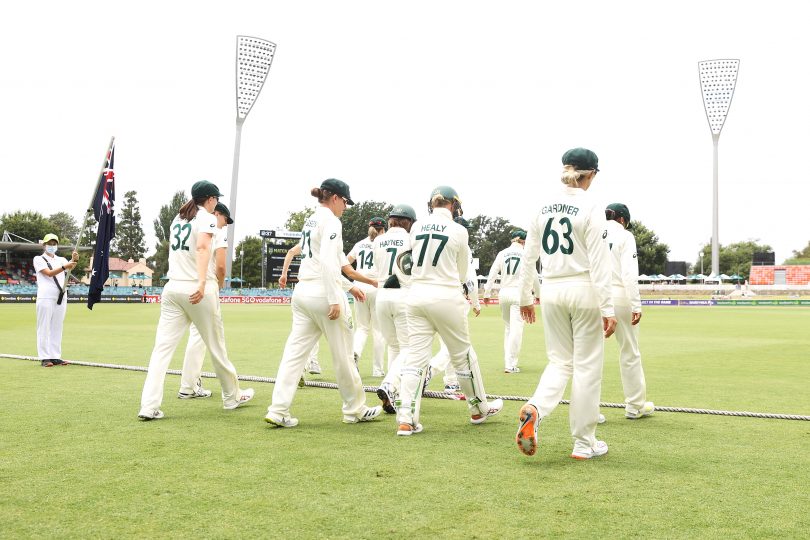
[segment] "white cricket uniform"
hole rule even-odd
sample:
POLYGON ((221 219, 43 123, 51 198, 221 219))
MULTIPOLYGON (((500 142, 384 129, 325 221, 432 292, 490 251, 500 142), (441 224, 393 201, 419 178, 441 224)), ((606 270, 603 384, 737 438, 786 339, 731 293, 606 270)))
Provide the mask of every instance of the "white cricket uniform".
MULTIPOLYGON (((183 366, 181 374, 181 381, 179 393, 192 394, 202 386, 201 374, 206 351, 205 345, 196 326, 192 323, 189 329, 189 337, 185 353, 183 366)), ((213 237, 212 254, 209 271, 216 276, 216 250, 221 249, 227 249, 228 244, 227 233, 227 227, 217 228, 213 237)), ((217 308, 221 315, 218 291, 217 293, 217 308)))
POLYGON ((467 229, 453 221, 451 211, 437 207, 429 217, 414 224, 411 231, 413 265, 411 286, 407 301, 406 314, 409 331, 409 355, 405 358, 401 372, 401 386, 400 399, 397 403, 397 420, 414 426, 418 425, 425 370, 429 365, 434 334, 438 332, 448 349, 451 362, 456 369, 462 391, 466 396, 471 415, 487 415, 489 408, 477 359, 471 357, 468 324, 466 316, 467 303, 461 293, 461 284, 467 280, 470 255, 467 229))
MULTIPOLYGON (((383 376, 384 341, 379 329, 375 307, 377 288, 362 282, 356 282, 356 286, 366 294, 365 302, 354 302, 356 326, 354 336, 353 351, 359 360, 361 356, 368 336, 372 336, 373 351, 372 370, 373 376, 383 376)), ((356 261, 356 271, 365 277, 373 279, 376 274, 375 264, 374 245, 369 236, 355 244, 347 255, 356 261)))
POLYGON ((491 267, 485 287, 484 298, 491 297, 496 278, 500 277, 499 305, 501 310, 504 323, 504 369, 508 370, 518 367, 524 327, 524 322, 520 313, 520 301, 518 288, 519 268, 524 249, 520 242, 513 242, 508 247, 498 253, 491 267))
POLYGON ((336 380, 341 397, 344 420, 351 422, 360 418, 368 408, 361 379, 353 361, 352 346, 353 321, 345 291, 354 285, 341 277, 341 268, 346 260, 342 252, 342 223, 327 207, 319 206, 311 217, 306 220, 301 237, 302 259, 299 271, 299 281, 293 292, 292 301, 293 322, 276 378, 271 404, 268 408, 268 417, 279 419, 291 417, 290 410, 300 377, 312 349, 323 333, 330 346, 336 380), (328 318, 330 305, 340 305, 340 315, 335 321, 328 318))
POLYGON ((521 307, 533 304, 531 290, 535 274, 535 263, 539 256, 542 267, 541 303, 547 353, 549 362, 529 403, 536 406, 540 420, 552 412, 562 397, 569 380, 573 377, 569 413, 571 433, 574 439, 574 451, 584 451, 596 446, 595 430, 597 424, 604 352, 602 317, 614 317, 610 283, 611 262, 607 244, 604 205, 599 205, 585 190, 565 186, 558 193, 542 198, 538 215, 532 221, 528 231, 520 273, 521 307))
MULTIPOLYGON (((459 383, 456 371, 450 361, 450 356, 447 347, 439 336, 439 341, 440 349, 430 362, 431 376, 434 376, 437 371, 444 371, 443 381, 445 389, 458 387, 459 383)), ((467 274, 468 278, 465 284, 468 291, 468 297, 469 303, 466 303, 465 310, 465 317, 467 317, 471 308, 480 310, 480 303, 478 295, 478 281, 476 271, 473 265, 473 259, 471 255, 467 274)), ((471 343, 470 346, 470 355, 477 363, 477 355, 471 343)))
POLYGON ((406 314, 406 301, 410 285, 410 276, 404 274, 395 262, 399 255, 411 250, 411 238, 409 233, 400 227, 391 227, 387 232, 374 239, 374 258, 377 271, 378 289, 376 303, 376 314, 381 334, 388 346, 389 355, 388 371, 380 386, 386 385, 396 396, 400 386, 400 374, 402 362, 408 354, 409 335, 406 314), (384 288, 385 281, 394 274, 399 280, 400 288, 384 288))
POLYGON ((631 412, 638 412, 644 407, 646 400, 646 385, 639 346, 639 325, 631 325, 632 313, 642 313, 640 293, 638 286, 638 263, 635 239, 633 234, 616 221, 610 219, 607 223, 608 236, 606 240, 611 253, 612 267, 612 293, 617 321, 615 334, 620 352, 620 370, 626 405, 631 412))
POLYGON ((192 305, 188 297, 197 290, 196 248, 199 234, 215 235, 217 227, 216 217, 198 205, 197 215, 190 221, 183 220, 177 215, 170 226, 168 283, 164 287, 161 297, 161 310, 154 348, 150 360, 141 400, 141 414, 148 415, 159 409, 162 402, 166 371, 176 348, 189 326, 193 323, 211 354, 213 366, 222 389, 222 398, 225 406, 233 406, 241 397, 236 371, 228 357, 225 344, 224 329, 219 308, 218 285, 213 269, 209 263, 203 299, 198 303, 192 305))
POLYGON ((66 294, 61 304, 57 304, 60 288, 64 288, 65 273, 62 272, 52 277, 46 276, 42 271, 48 268, 48 263, 52 269, 60 269, 70 261, 57 255, 51 256, 46 253, 35 256, 32 263, 36 272, 37 290, 36 306, 37 326, 37 347, 39 360, 56 359, 61 359, 61 345, 64 319, 66 314, 67 300, 66 294))

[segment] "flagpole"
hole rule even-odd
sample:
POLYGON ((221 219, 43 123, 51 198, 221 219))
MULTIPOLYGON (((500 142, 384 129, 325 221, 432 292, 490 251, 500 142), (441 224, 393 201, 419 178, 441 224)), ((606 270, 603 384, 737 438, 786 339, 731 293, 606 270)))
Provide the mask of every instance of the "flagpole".
MULTIPOLYGON (((87 209, 84 214, 83 222, 73 249, 73 252, 77 251, 85 231, 87 221, 89 216, 93 211, 93 205, 101 183, 104 179, 104 170, 106 169, 108 157, 114 145, 115 137, 112 136, 109 143, 107 152, 105 152, 104 160, 102 164, 96 185, 95 185, 91 199, 87 209)), ((65 279, 64 289, 65 293, 65 301, 67 301, 67 291, 69 284, 69 278, 71 277, 72 269, 67 272, 65 279)))

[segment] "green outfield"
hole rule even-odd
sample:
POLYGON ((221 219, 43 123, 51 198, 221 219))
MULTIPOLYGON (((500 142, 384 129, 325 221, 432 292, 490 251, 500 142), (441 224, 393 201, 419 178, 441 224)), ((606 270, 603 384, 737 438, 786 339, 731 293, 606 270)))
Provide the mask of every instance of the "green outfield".
MULTIPOLYGON (((302 423, 293 430, 272 429, 262 421, 273 385, 253 382, 257 397, 242 409, 223 411, 214 378, 205 382, 215 392, 213 400, 176 400, 179 377, 167 376, 163 421, 141 422, 136 419, 145 373, 77 366, 42 368, 35 362, 0 358, 0 398, 5 408, 0 427, 0 538, 190 537, 357 538, 575 538, 697 538, 806 537, 809 530, 810 422, 661 412, 640 421, 625 420, 621 409, 602 409, 608 420, 597 432, 610 446, 609 455, 582 463, 569 458, 568 407, 562 404, 541 426, 539 454, 528 459, 513 444, 520 402, 508 401, 502 414, 479 426, 469 425, 464 402, 426 400, 423 405, 424 434, 408 438, 396 438, 394 418, 358 425, 342 425, 337 391, 308 387, 298 392, 293 411, 302 423)), ((642 320, 642 350, 650 400, 664 406, 810 415, 810 309, 802 307, 649 307, 642 320)), ((148 363, 160 306, 98 304, 93 311, 71 303, 65 326, 64 359, 144 366, 148 363)), ((240 374, 274 376, 290 325, 290 309, 281 306, 227 305, 223 307, 229 352, 240 374)), ((502 373, 502 330, 499 307, 490 305, 470 326, 489 394, 530 396, 545 364, 542 326, 526 327, 520 374, 502 373)), ((0 354, 36 355, 34 305, 0 305, 0 354)), ((615 342, 607 345, 602 401, 621 402, 622 398, 615 342)), ((375 386, 368 348, 360 364, 364 383, 375 386)), ((327 346, 320 349, 324 374, 313 380, 333 380, 327 346)), ((180 351, 171 366, 180 368, 180 351)))

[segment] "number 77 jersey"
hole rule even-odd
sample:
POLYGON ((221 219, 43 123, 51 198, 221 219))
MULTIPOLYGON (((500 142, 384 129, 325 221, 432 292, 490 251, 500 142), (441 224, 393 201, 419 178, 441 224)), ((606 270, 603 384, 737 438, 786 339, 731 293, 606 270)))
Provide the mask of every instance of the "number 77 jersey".
POLYGON ((603 204, 599 205, 586 191, 578 188, 564 187, 561 191, 550 197, 543 198, 538 214, 532 221, 528 229, 523 261, 520 270, 521 305, 529 305, 531 301, 531 272, 538 257, 541 261, 543 282, 556 281, 591 282, 596 290, 604 314, 611 303, 611 293, 610 280, 612 268, 608 247, 606 242, 607 230, 603 204))
POLYGON ((412 256, 412 287, 422 284, 454 287, 460 291, 460 284, 467 280, 470 254, 468 244, 468 234, 466 229, 452 220, 450 212, 443 208, 436 209, 427 219, 416 221, 411 230, 412 256))

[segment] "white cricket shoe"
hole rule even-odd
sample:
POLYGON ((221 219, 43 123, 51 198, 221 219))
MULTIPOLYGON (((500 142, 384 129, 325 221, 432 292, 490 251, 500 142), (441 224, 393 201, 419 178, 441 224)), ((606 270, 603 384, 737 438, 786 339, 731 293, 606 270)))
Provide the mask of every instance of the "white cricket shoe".
POLYGON ((400 423, 398 427, 397 436, 410 436, 414 434, 421 433, 423 430, 423 426, 418 423, 415 425, 408 423, 400 423))
POLYGON ((606 418, 604 415, 600 413, 598 416, 597 424, 603 424, 606 422, 606 418))
POLYGON ((511 374, 516 373, 520 373, 520 368, 516 366, 512 367, 508 367, 504 369, 504 373, 511 374))
POLYGON ((655 407, 653 402, 646 402, 640 410, 628 407, 626 408, 625 417, 628 419, 639 419, 643 417, 650 416, 654 413, 655 407))
POLYGON ((484 413, 475 414, 471 415, 470 422, 473 424, 480 424, 486 421, 490 417, 498 414, 503 408, 503 403, 502 399, 496 399, 488 402, 489 409, 484 413))
POLYGON ((139 412, 138 417, 139 418, 145 421, 148 421, 157 419, 161 419, 164 417, 164 413, 160 410, 154 410, 150 411, 143 411, 139 412))
POLYGON ((232 404, 223 405, 223 408, 227 410, 232 410, 243 405, 249 401, 253 398, 255 393, 252 388, 248 388, 241 391, 239 399, 232 404))
POLYGON ((594 447, 583 449, 577 449, 575 448, 571 455, 572 458, 580 460, 585 460, 604 455, 608 452, 608 445, 603 441, 597 440, 594 447))
POLYGON ((265 422, 266 422, 277 428, 291 428, 296 427, 299 423, 299 419, 292 417, 287 417, 277 418, 273 417, 269 414, 264 418, 265 422))
POLYGON ((314 359, 309 362, 309 363, 307 367, 307 370, 309 374, 313 374, 313 375, 322 373, 321 367, 318 361, 314 359))
POLYGON ((192 393, 186 393, 178 392, 178 399, 185 399, 206 398, 211 397, 212 391, 205 389, 201 387, 197 387, 192 393))
POLYGON ((367 407, 363 413, 359 416, 348 415, 344 415, 343 419, 343 423, 352 424, 361 422, 365 422, 373 420, 379 416, 382 412, 382 406, 375 406, 373 407, 367 407))

